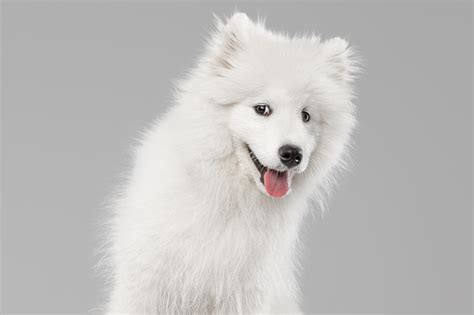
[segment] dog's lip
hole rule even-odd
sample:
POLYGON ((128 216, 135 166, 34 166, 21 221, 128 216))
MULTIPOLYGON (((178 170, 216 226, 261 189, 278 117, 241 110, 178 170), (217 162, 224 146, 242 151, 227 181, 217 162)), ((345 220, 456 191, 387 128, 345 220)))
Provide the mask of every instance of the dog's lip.
POLYGON ((264 185, 265 185, 264 180, 264 175, 267 170, 271 170, 278 173, 284 173, 288 171, 284 170, 286 171, 279 171, 265 166, 259 161, 254 152, 253 152, 248 144, 246 144, 250 157, 260 174, 260 182, 264 185))
POLYGON ((264 183, 264 176, 266 169, 266 168, 258 159, 255 154, 251 149, 249 145, 248 144, 246 145, 251 159, 256 167, 260 174, 260 180, 263 185, 264 183))

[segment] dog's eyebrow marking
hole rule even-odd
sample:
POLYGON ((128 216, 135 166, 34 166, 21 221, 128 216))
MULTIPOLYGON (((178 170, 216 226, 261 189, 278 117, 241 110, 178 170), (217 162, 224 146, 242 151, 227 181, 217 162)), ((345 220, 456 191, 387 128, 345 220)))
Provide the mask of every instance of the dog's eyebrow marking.
POLYGON ((218 105, 227 106, 233 106, 238 104, 238 101, 232 101, 234 102, 222 103, 218 105))

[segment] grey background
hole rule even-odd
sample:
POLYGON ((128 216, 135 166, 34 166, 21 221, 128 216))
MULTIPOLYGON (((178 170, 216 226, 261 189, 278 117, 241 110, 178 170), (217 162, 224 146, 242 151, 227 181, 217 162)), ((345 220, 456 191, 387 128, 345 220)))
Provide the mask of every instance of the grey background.
POLYGON ((102 279, 95 277, 92 267, 97 240, 97 227, 103 214, 101 206, 129 162, 130 147, 141 128, 170 103, 173 79, 179 78, 194 62, 203 45, 203 39, 212 23, 212 13, 229 14, 237 7, 255 18, 259 14, 266 15, 269 28, 292 32, 314 31, 326 37, 338 35, 345 37, 363 54, 365 71, 358 83, 359 126, 355 138, 353 171, 345 175, 330 204, 330 212, 306 223, 304 234, 306 252, 302 277, 305 311, 316 313, 399 313, 470 313, 472 294, 472 128, 472 5, 468 2, 369 2, 227 3, 82 2, 30 2, 9 1, 2 4, 2 208, 1 229, 2 251, 1 287, 3 312, 60 313, 87 312, 100 304, 103 293, 102 279))

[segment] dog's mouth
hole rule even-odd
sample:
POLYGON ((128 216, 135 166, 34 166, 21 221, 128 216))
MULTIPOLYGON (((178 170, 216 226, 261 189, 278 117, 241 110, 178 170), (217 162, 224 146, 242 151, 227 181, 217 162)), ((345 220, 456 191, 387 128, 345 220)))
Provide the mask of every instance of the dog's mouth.
POLYGON ((267 167, 262 164, 247 144, 250 157, 260 174, 260 181, 265 188, 266 191, 270 196, 278 198, 283 197, 288 193, 289 189, 289 176, 288 171, 278 171, 267 167))

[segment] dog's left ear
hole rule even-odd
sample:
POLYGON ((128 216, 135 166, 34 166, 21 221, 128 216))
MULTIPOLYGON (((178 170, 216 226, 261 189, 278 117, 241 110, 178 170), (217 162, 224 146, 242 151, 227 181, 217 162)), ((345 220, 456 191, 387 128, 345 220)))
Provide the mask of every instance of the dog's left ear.
POLYGON ((349 82, 353 81, 354 77, 360 71, 358 59, 355 54, 353 49, 346 40, 339 37, 335 37, 322 43, 322 54, 328 70, 331 76, 340 81, 349 82))
POLYGON ((216 17, 216 30, 212 37, 208 48, 207 61, 215 75, 220 75, 227 70, 231 70, 234 68, 233 59, 238 52, 244 48, 249 35, 249 33, 254 24, 245 13, 238 12, 224 21, 216 17))

